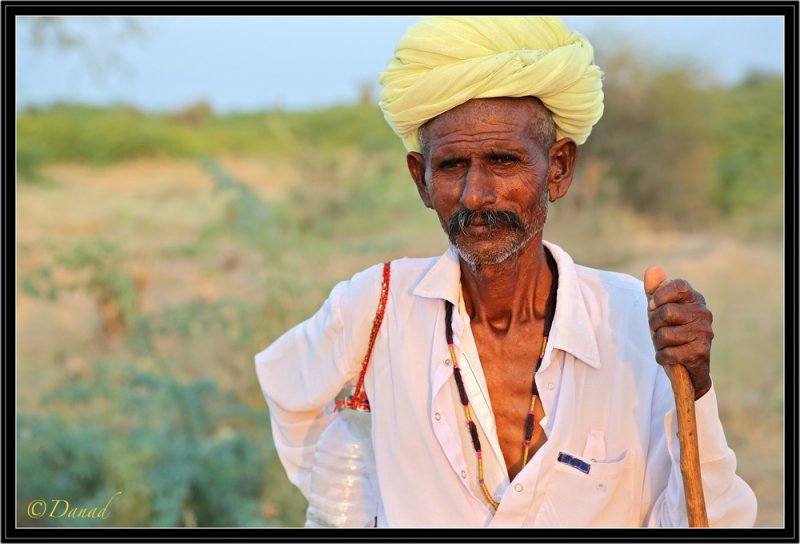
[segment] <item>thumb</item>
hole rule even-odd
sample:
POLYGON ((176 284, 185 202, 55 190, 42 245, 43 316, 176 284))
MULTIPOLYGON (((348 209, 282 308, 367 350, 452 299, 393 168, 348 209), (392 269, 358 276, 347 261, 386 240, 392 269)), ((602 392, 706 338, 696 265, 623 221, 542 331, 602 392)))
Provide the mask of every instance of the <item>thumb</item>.
POLYGON ((651 297, 661 284, 667 281, 667 277, 662 268, 656 265, 652 265, 645 270, 644 275, 644 286, 646 294, 651 297))

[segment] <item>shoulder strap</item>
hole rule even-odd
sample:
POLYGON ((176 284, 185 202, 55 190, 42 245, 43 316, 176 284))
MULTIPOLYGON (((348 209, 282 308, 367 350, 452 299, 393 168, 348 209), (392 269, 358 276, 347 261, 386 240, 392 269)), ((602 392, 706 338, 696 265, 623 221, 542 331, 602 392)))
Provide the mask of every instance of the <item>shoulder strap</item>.
POLYGON ((391 261, 384 262, 383 271, 383 279, 381 285, 381 293, 370 337, 368 349, 362 363, 362 367, 357 384, 352 395, 345 400, 337 401, 336 406, 337 411, 343 405, 355 410, 370 411, 369 404, 363 385, 365 376, 374 346, 377 335, 383 320, 389 289, 391 270, 391 261))

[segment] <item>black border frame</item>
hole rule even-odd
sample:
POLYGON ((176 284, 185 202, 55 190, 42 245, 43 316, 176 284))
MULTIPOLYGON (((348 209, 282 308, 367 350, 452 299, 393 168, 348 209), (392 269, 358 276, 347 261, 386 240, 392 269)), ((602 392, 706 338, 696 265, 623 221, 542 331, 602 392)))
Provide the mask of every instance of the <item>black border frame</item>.
POLYGON ((798 444, 797 429, 798 399, 796 367, 798 363, 797 336, 798 294, 797 239, 798 229, 796 188, 798 184, 797 157, 798 115, 798 1, 739 2, 691 1, 657 2, 589 1, 561 2, 392 2, 170 2, 28 2, 2 1, 2 101, 3 131, 2 160, 3 173, 2 194, 3 211, 2 248, 2 344, 4 355, 2 369, 2 474, 4 503, 2 511, 0 540, 11 542, 80 542, 111 541, 132 542, 161 541, 220 542, 304 541, 309 542, 405 542, 415 540, 443 542, 505 542, 530 540, 560 542, 663 542, 682 541, 737 542, 798 542, 798 444), (13 209, 9 203, 15 201, 15 125, 14 120, 15 17, 29 15, 346 15, 522 14, 534 12, 538 14, 629 15, 776 15, 784 17, 786 42, 785 101, 785 259, 788 292, 786 309, 785 348, 785 524, 783 528, 661 530, 657 529, 615 529, 541 530, 387 529, 376 532, 350 529, 308 531, 301 528, 21 528, 15 526, 16 489, 14 434, 16 428, 15 353, 10 328, 15 319, 8 300, 17 287, 10 264, 15 263, 12 240, 16 240, 13 209))

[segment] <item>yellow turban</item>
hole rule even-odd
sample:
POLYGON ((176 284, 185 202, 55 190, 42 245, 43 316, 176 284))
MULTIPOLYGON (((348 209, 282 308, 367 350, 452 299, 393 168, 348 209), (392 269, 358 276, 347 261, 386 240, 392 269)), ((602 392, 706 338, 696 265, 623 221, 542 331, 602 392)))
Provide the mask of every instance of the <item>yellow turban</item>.
POLYGON ((381 91, 380 106, 389 125, 401 138, 407 150, 420 151, 418 129, 427 121, 473 98, 537 96, 552 113, 559 137, 570 137, 578 144, 583 144, 603 112, 602 71, 593 63, 593 48, 580 33, 570 31, 559 17, 499 16, 470 17, 425 17, 408 29, 395 49, 395 56, 380 75, 381 91))

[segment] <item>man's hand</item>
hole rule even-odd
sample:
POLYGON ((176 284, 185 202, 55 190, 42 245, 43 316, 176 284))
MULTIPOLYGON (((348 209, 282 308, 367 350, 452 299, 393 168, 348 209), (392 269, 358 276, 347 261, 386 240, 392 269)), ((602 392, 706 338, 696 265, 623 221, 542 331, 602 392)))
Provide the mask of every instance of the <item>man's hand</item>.
POLYGON ((693 385, 696 401, 711 388, 710 367, 710 354, 711 342, 714 336, 711 325, 713 319, 710 310, 706 307, 704 297, 692 288, 686 280, 678 279, 669 281, 661 268, 657 266, 649 266, 644 274, 644 284, 649 303, 648 308, 649 324, 656 354, 656 361, 661 365, 682 364, 687 370, 693 385))

